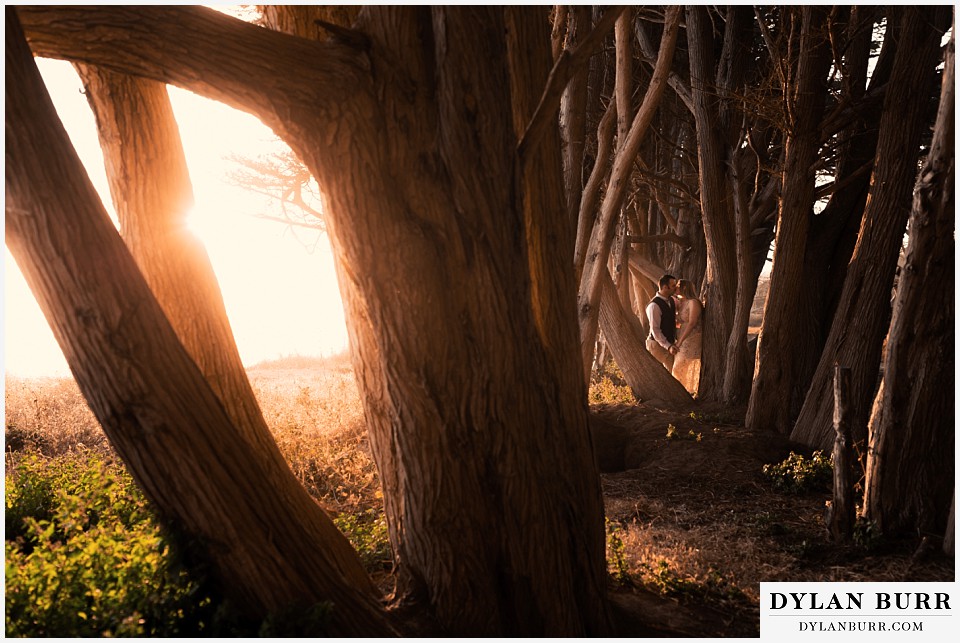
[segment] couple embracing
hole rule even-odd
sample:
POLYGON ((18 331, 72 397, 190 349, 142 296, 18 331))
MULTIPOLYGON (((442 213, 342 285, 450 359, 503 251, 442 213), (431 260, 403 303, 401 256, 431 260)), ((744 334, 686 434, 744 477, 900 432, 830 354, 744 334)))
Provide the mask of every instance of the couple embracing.
POLYGON ((693 284, 687 280, 679 280, 671 275, 664 275, 659 281, 659 291, 647 306, 646 312, 650 326, 650 333, 646 341, 646 349, 662 363, 691 394, 696 394, 699 382, 702 338, 702 318, 703 306, 697 298, 693 284))

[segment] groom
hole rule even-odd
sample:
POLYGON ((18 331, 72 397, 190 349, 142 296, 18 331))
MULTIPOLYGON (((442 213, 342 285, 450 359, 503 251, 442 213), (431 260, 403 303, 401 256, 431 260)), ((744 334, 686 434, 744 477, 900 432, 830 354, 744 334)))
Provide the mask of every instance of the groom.
POLYGON ((672 370, 674 358, 678 350, 675 344, 676 336, 676 304, 673 298, 677 291, 677 279, 668 273, 660 278, 658 293, 645 308, 650 327, 650 333, 646 341, 646 349, 663 364, 668 371, 672 370))

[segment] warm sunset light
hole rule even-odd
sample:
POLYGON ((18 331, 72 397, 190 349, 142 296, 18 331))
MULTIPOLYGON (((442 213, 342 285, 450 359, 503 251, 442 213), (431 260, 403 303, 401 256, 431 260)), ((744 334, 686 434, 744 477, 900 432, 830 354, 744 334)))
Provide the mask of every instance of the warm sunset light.
MULTIPOLYGON (((168 89, 175 110, 193 185, 195 204, 189 218, 190 229, 204 241, 218 278, 241 357, 247 365, 288 355, 326 355, 344 350, 347 344, 343 314, 327 237, 316 231, 290 227, 278 222, 261 219, 256 215, 277 216, 278 202, 227 182, 227 172, 236 165, 225 158, 232 155, 251 158, 285 149, 272 132, 252 116, 172 86, 168 89)), ((10 253, 6 251, 4 295, 5 372, 24 376, 69 375, 68 367, 39 308, 10 253)), ((38 63, 59 114, 108 211, 112 210, 93 116, 81 91, 81 82, 68 62, 38 59, 38 63)))

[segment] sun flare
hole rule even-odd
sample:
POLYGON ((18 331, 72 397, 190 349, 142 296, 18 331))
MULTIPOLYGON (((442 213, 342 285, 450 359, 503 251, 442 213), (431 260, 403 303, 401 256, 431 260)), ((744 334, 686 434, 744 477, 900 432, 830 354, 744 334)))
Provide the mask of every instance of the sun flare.
MULTIPOLYGON (((230 182, 226 177, 235 163, 227 158, 233 155, 252 158, 286 149, 273 133, 253 116, 171 86, 168 91, 175 111, 192 180, 195 204, 187 219, 188 228, 204 242, 218 279, 242 360, 246 365, 290 355, 328 355, 345 350, 347 338, 332 254, 325 235, 317 230, 294 230, 278 222, 257 217, 275 213, 278 203, 230 182)), ((5 371, 22 376, 67 375, 69 370, 50 329, 11 255, 7 250, 4 280, 5 371)), ((112 211, 94 119, 81 90, 82 84, 69 63, 38 58, 38 64, 61 119, 108 211, 112 211)))

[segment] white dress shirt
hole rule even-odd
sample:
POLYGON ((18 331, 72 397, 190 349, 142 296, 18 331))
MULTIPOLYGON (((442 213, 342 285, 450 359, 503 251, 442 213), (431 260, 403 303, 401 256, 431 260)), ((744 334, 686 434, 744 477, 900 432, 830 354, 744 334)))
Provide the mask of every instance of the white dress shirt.
MULTIPOLYGON (((646 308, 646 312, 650 325, 650 331, 655 341, 668 351, 672 344, 664 335, 661 329, 661 308, 655 302, 651 301, 646 308)), ((658 297, 664 300, 669 305, 669 300, 658 293, 655 298, 658 297)))

